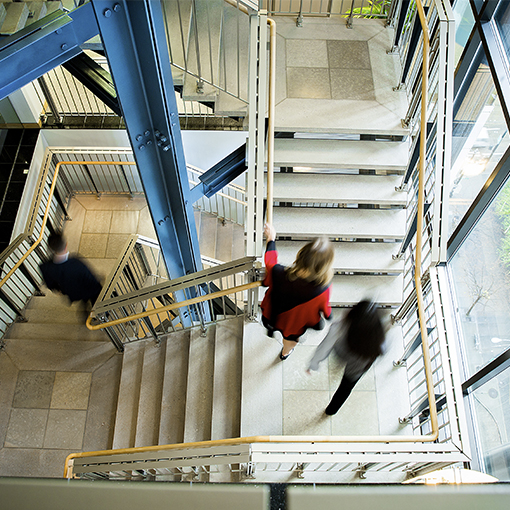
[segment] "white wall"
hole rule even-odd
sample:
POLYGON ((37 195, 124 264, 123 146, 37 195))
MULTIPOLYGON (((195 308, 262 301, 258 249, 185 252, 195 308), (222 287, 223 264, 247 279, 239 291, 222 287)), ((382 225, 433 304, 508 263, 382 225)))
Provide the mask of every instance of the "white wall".
MULTIPOLYGON (((28 213, 35 190, 39 171, 44 160, 46 148, 73 149, 108 149, 131 148, 126 130, 105 130, 46 129, 41 131, 35 149, 17 217, 11 237, 11 241, 18 235, 24 231, 28 213)), ((203 131, 187 131, 181 131, 186 162, 203 170, 207 170, 246 141, 247 132, 203 131)))

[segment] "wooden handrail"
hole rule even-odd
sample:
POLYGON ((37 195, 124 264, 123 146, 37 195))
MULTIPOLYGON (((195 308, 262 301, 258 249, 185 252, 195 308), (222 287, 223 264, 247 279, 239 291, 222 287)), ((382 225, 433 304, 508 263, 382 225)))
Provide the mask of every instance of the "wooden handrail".
POLYGON ((424 310, 422 284, 422 241, 424 206, 424 194, 427 132, 427 106, 428 84, 429 53, 430 41, 427 21, 423 6, 422 0, 416 0, 416 4, 423 34, 422 90, 421 107, 421 117, 419 163, 419 174, 416 241, 415 269, 414 274, 421 336, 422 344, 424 367, 426 377, 431 427, 431 440, 436 440, 439 434, 438 420, 430 358, 425 314, 424 310))

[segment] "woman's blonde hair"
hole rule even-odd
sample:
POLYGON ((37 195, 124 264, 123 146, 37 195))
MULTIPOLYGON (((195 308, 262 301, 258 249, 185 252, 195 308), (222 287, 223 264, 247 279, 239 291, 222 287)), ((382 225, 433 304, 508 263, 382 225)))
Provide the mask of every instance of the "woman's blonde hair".
POLYGON ((299 251, 293 264, 287 270, 287 277, 292 281, 300 278, 318 285, 325 285, 329 283, 333 276, 333 272, 332 265, 334 257, 334 250, 332 245, 326 237, 320 237, 302 247, 299 251))

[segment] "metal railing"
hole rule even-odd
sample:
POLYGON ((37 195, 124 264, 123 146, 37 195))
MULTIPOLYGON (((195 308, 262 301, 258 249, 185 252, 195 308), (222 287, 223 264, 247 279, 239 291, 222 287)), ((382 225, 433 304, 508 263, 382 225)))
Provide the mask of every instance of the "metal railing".
MULTIPOLYGON (((404 336, 404 355, 393 364, 407 368, 411 411, 400 421, 412 424, 414 432, 428 433, 437 426, 438 442, 456 444, 461 451, 469 452, 468 445, 462 441, 462 394, 455 377, 456 368, 452 362, 452 347, 447 341, 446 314, 441 296, 441 285, 436 266, 445 260, 447 238, 444 231, 448 202, 445 190, 450 168, 451 128, 451 107, 453 95, 454 37, 454 18, 449 2, 440 0, 428 2, 427 22, 433 37, 431 43, 430 65, 420 67, 420 55, 425 43, 421 39, 415 46, 415 54, 405 57, 413 62, 405 86, 412 94, 405 122, 420 143, 415 145, 400 189, 408 189, 408 232, 399 253, 406 257, 404 273, 404 303, 394 316, 402 325, 404 336), (420 346, 429 353, 432 384, 428 383, 425 376, 425 360, 420 346), (422 99, 425 95, 429 101, 425 109, 422 99), (430 85, 428 92, 423 84, 429 81, 430 85)), ((418 16, 426 15, 417 1, 418 16)))
MULTIPOLYGON (((194 207, 205 212, 216 215, 218 218, 228 220, 240 225, 244 225, 246 214, 246 191, 244 187, 234 183, 230 183, 221 190, 209 198, 204 196, 194 203, 194 207)), ((188 164, 187 166, 190 185, 193 186, 200 184, 199 177, 205 171, 188 164)))
POLYGON ((392 475, 412 477, 452 463, 466 461, 465 457, 453 445, 435 444, 384 444, 381 438, 374 439, 334 436, 255 436, 251 437, 156 446, 71 454, 66 459, 64 477, 94 480, 167 481, 209 481, 213 475, 221 475, 213 481, 271 482, 284 476, 286 481, 292 477, 292 483, 307 482, 353 483, 353 475, 364 479, 368 473, 384 473, 392 475), (437 462, 440 457, 444 462, 437 462))
MULTIPOLYGON (((437 282, 429 280, 435 277, 434 267, 423 276, 421 256, 425 191, 426 142, 429 52, 428 25, 421 1, 417 0, 417 7, 424 36, 422 64, 423 74, 421 93, 421 129, 417 185, 417 223, 416 244, 418 248, 414 256, 414 293, 400 309, 400 320, 417 316, 413 323, 407 321, 408 333, 414 328, 413 345, 422 345, 422 353, 418 354, 417 347, 407 349, 405 356, 396 366, 408 363, 413 403, 413 416, 404 417, 405 421, 417 419, 418 425, 413 427, 414 436, 261 436, 194 443, 76 454, 67 457, 65 477, 82 476, 90 478, 156 479, 160 476, 208 475, 213 472, 211 466, 227 466, 231 472, 241 472, 248 477, 253 477, 255 470, 263 470, 293 472, 302 478, 305 473, 316 473, 324 469, 335 473, 347 470, 355 471, 362 477, 369 470, 403 470, 414 474, 454 462, 468 460, 461 450, 462 443, 453 443, 452 439, 458 440, 461 436, 452 434, 453 422, 450 415, 441 413, 438 422, 438 408, 442 411, 446 402, 437 402, 435 391, 444 388, 449 400, 454 393, 453 384, 444 373, 445 362, 439 357, 446 352, 444 331, 441 327, 439 311, 430 309, 437 305, 438 291, 437 282), (410 450, 402 446, 406 443, 414 443, 410 450), (412 380, 416 377, 420 382, 415 385, 412 380), (372 449, 369 445, 377 442, 377 447, 372 449), (416 443, 434 443, 420 446, 416 443), (414 363, 413 356, 417 356, 418 361, 414 363), (423 452, 424 461, 419 460, 423 452), (428 334, 435 330, 437 335, 428 334)), ((455 402, 447 411, 454 412, 455 402)))
POLYGON ((248 102, 248 66, 249 40, 248 19, 245 15, 247 9, 242 3, 232 2, 212 2, 205 0, 191 0, 191 2, 163 0, 163 7, 167 30, 167 40, 171 63, 174 68, 174 83, 183 87, 183 96, 191 99, 215 101, 218 94, 223 94, 223 99, 229 96, 236 106, 218 107, 240 111, 248 102))
POLYGON ((153 251, 159 249, 156 243, 134 235, 128 241, 118 261, 106 282, 86 324, 90 330, 104 329, 118 350, 122 352, 124 344, 152 337, 158 344, 162 336, 175 331, 200 326, 204 334, 209 324, 241 315, 255 315, 258 304, 257 289, 260 285, 254 257, 249 257, 211 267, 193 274, 160 283, 154 285, 154 280, 163 277, 159 274, 162 260, 153 251), (152 251, 147 253, 148 248, 152 251))
MULTIPOLYGON (((69 217, 68 211, 70 200, 77 195, 100 197, 104 195, 126 196, 131 198, 143 195, 143 187, 131 151, 121 149, 106 151, 52 149, 47 152, 36 183, 36 191, 30 208, 24 233, 19 235, 0 256, 1 277, 0 284, 0 339, 12 323, 24 321, 24 310, 32 295, 41 293, 42 279, 37 266, 50 257, 44 242, 51 233, 62 231, 65 222, 69 217)), ((209 212, 234 221, 244 221, 244 191, 241 186, 229 185, 220 193, 220 197, 200 200, 202 207, 208 201, 209 212)), ((144 252, 148 272, 146 276, 152 276, 152 284, 158 283, 158 278, 168 279, 162 262, 157 243, 138 236, 138 250, 144 252)), ((203 171, 195 167, 190 168, 190 173, 196 175, 203 171)))
POLYGON ((259 0, 259 8, 267 10, 268 14, 272 16, 297 16, 297 25, 302 27, 303 18, 308 17, 324 17, 339 16, 344 18, 348 18, 348 26, 352 26, 352 22, 353 18, 387 19, 391 23, 391 16, 394 11, 394 4, 399 0, 286 0, 259 0))

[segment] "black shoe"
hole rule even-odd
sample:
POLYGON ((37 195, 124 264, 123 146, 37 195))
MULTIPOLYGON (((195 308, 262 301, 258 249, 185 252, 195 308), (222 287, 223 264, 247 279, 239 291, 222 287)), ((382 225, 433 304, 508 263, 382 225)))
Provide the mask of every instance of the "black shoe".
POLYGON ((294 347, 288 354, 284 355, 283 354, 283 347, 282 350, 279 356, 280 360, 285 360, 291 355, 294 350, 294 347))

